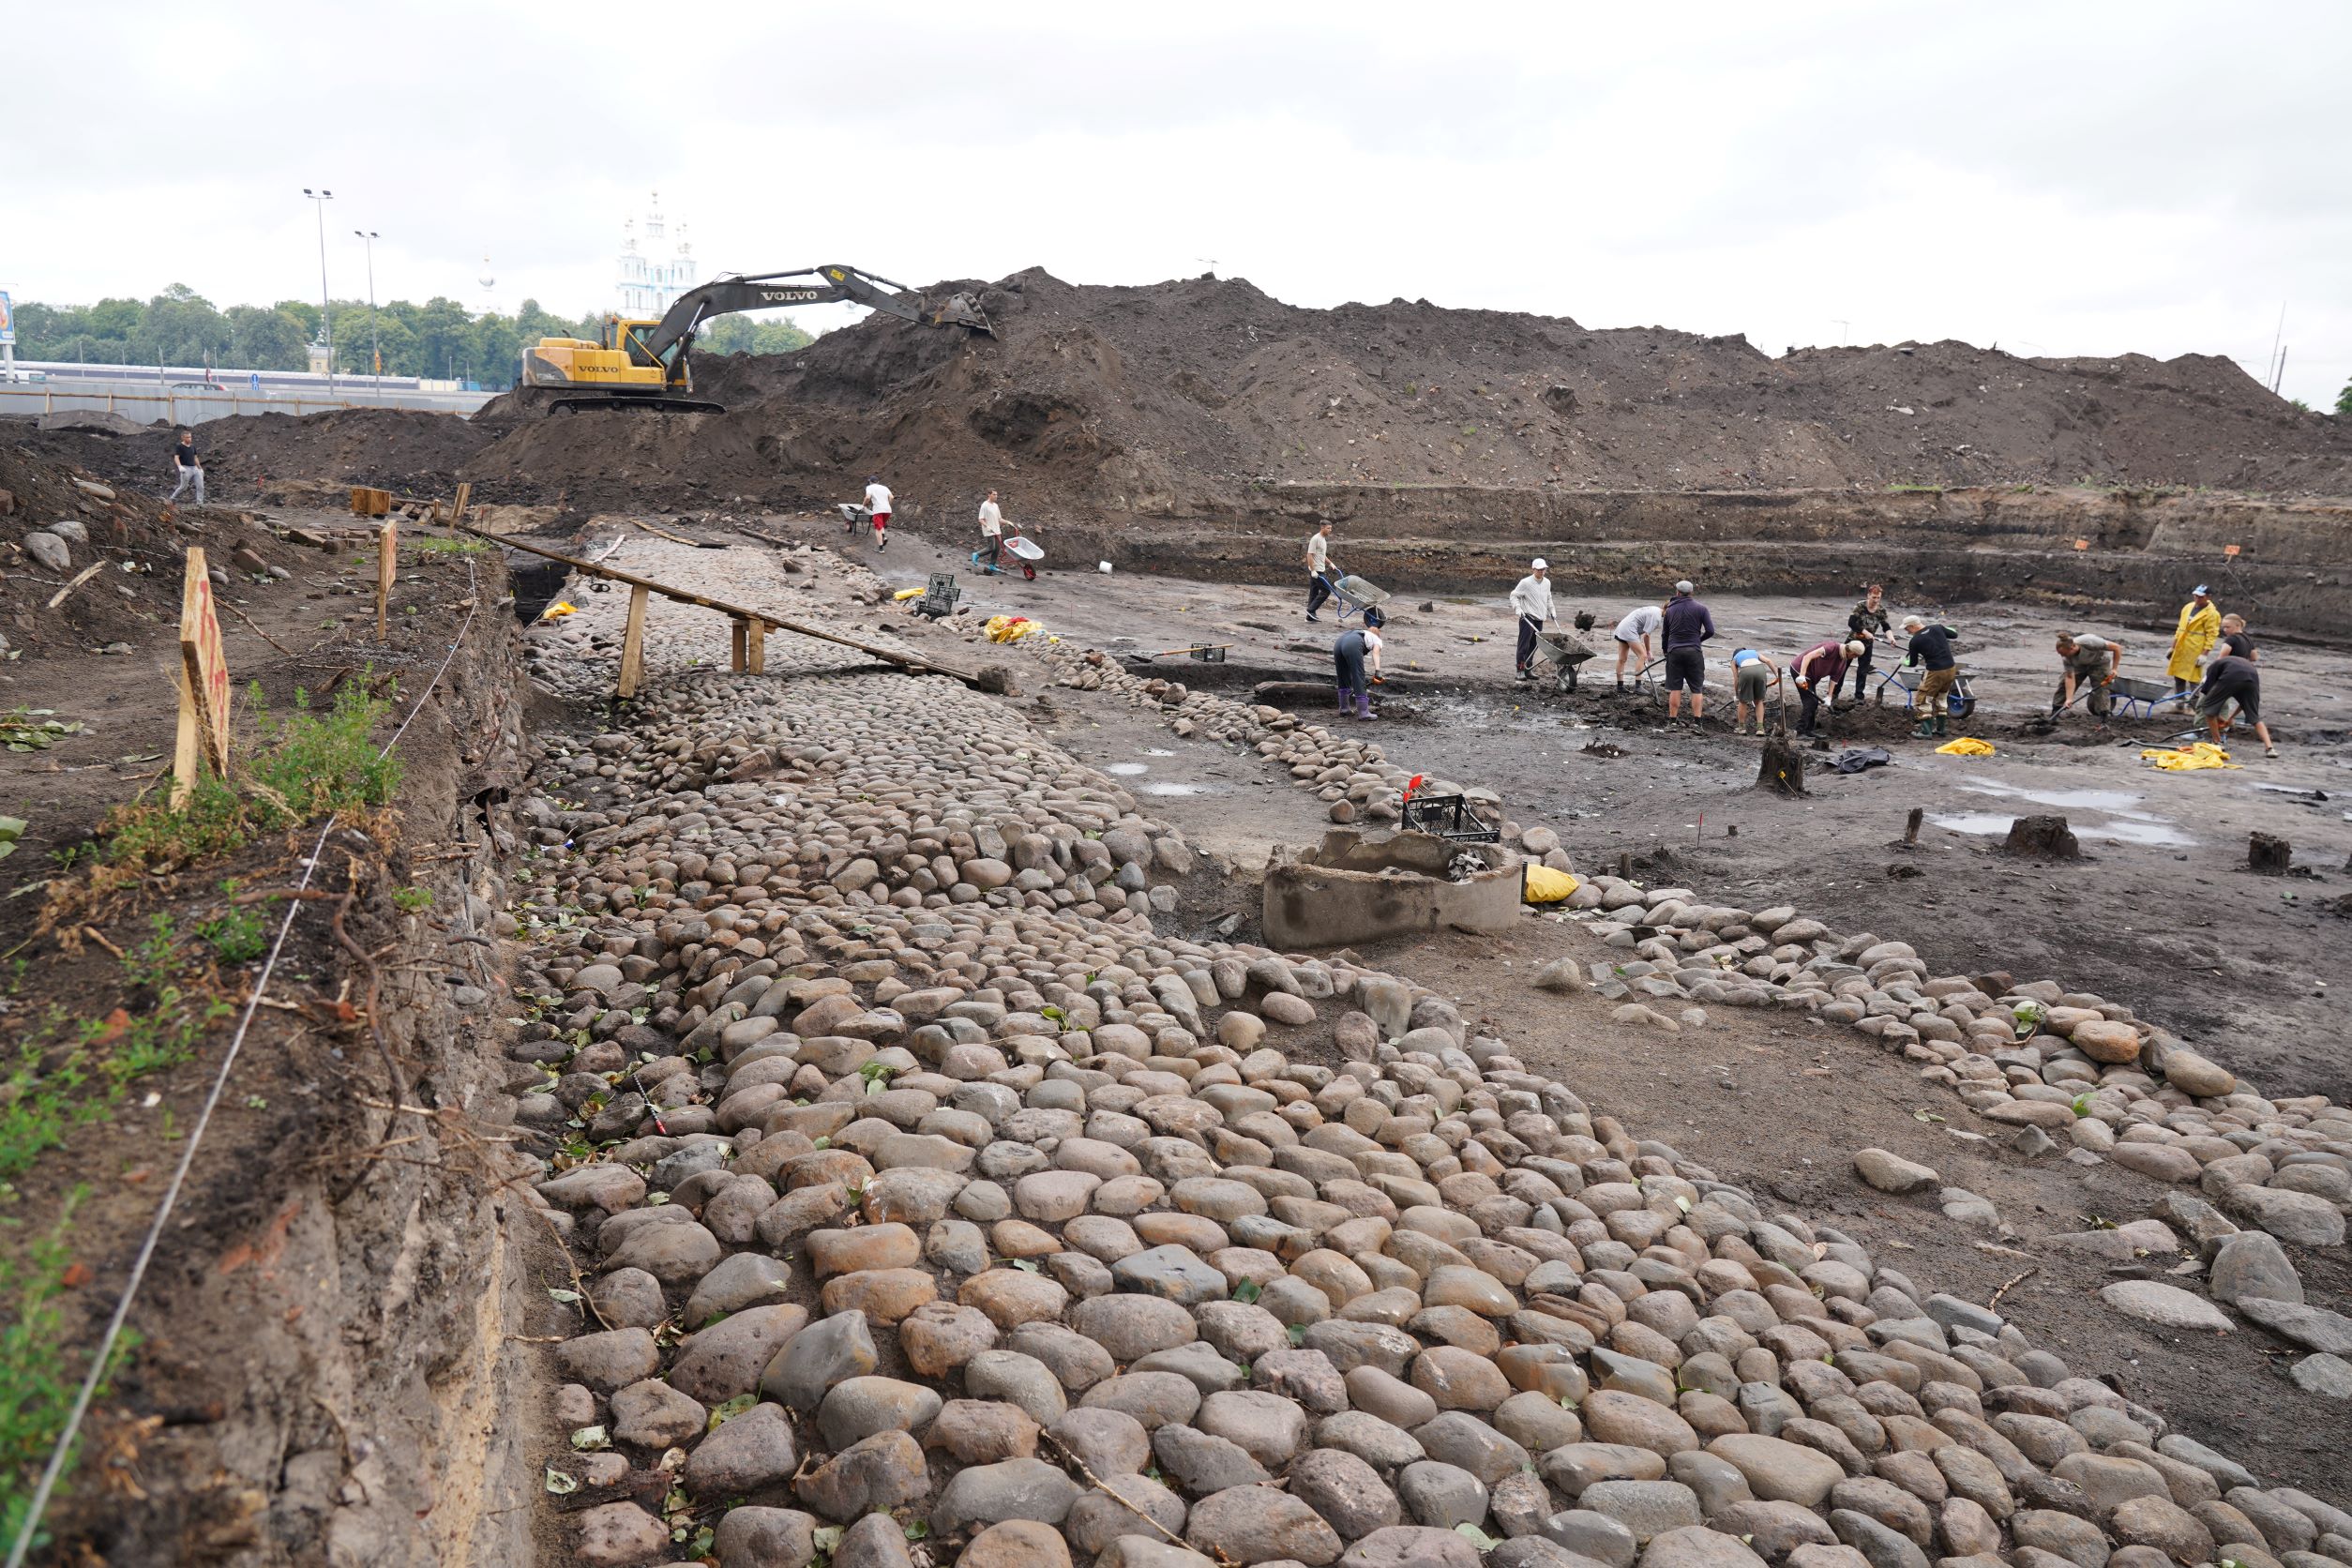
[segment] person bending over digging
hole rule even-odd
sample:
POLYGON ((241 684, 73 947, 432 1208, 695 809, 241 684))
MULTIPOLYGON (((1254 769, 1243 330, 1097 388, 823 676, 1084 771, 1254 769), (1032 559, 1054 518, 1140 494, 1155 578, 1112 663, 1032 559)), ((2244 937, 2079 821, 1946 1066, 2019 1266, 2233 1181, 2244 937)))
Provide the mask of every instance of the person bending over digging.
POLYGON ((1364 628, 1345 630, 1333 643, 1339 712, 1368 721, 1376 717, 1371 706, 1366 667, 1375 675, 1380 671, 1382 641, 1379 629, 1386 618, 1376 606, 1364 611, 1364 628))
POLYGON ((2055 698, 2051 717, 2055 718, 2075 701, 2079 687, 2088 689, 2088 708, 2099 721, 2097 728, 2104 731, 2112 707, 2111 684, 2125 650, 2122 642, 2091 635, 2061 632, 2056 640, 2056 650, 2062 661, 2061 682, 2055 698))
POLYGON ((1621 689, 1624 686, 1627 662, 1632 658, 1637 672, 1649 664, 1652 656, 1652 641, 1663 626, 1663 611, 1659 606, 1644 605, 1631 611, 1617 624, 1614 634, 1617 646, 1616 685, 1621 689))
POLYGON ((1942 624, 1929 624, 1922 617, 1910 614, 1902 625, 1907 640, 1906 664, 1924 671, 1913 694, 1913 706, 1919 721, 1915 732, 1918 738, 1941 737, 1948 734, 1949 698, 1958 675, 1952 643, 1957 629, 1942 624))
POLYGON ((2199 692, 2199 710, 2207 724, 2210 741, 2220 746, 2232 721, 2227 715, 2233 701, 2237 707, 2237 716, 2250 722, 2265 748, 2265 756, 2274 758, 2279 754, 2270 735, 2259 714, 2259 671, 2252 660, 2227 654, 2208 663, 2199 692))
POLYGON ((1833 639, 1817 644, 1802 653, 1788 671, 1798 687, 1802 705, 1798 734, 1809 737, 1815 735, 1825 683, 1827 695, 1832 701, 1842 675, 1850 661, 1862 656, 1863 645, 1858 641, 1843 641, 1833 639))
POLYGON ((1762 735, 1765 726, 1764 708, 1769 690, 1780 686, 1783 678, 1780 666, 1756 650, 1741 647, 1732 654, 1735 687, 1735 733, 1762 735), (1746 727, 1751 707, 1753 711, 1753 731, 1746 727))

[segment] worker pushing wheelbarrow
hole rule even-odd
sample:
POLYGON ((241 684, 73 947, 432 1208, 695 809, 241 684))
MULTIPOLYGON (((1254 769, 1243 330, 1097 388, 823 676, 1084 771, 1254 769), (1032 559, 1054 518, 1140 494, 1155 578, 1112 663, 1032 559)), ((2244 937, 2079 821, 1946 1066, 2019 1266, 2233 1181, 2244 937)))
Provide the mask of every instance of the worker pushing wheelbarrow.
POLYGON ((1018 526, 1004 523, 999 503, 999 492, 991 489, 978 510, 977 519, 982 547, 972 554, 972 565, 991 575, 1009 575, 1017 569, 1029 580, 1036 580, 1035 562, 1044 558, 1044 550, 1021 535, 1018 526), (1008 564, 1004 558, 1008 553, 1014 559, 1008 564))
POLYGON ((1359 577, 1343 573, 1335 566, 1327 566, 1319 578, 1328 592, 1330 602, 1335 606, 1335 616, 1343 626, 1351 615, 1361 618, 1364 611, 1384 605, 1392 596, 1388 592, 1359 577))

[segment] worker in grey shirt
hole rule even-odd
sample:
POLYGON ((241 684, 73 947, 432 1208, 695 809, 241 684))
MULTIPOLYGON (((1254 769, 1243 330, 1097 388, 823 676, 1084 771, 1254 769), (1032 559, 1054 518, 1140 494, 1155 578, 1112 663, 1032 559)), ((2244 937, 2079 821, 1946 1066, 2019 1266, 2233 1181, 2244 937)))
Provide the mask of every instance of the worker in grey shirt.
POLYGON ((2054 700, 2053 718, 2074 701, 2079 687, 2088 686, 2088 707, 2103 730, 2112 708, 2111 683, 2125 650, 2121 642, 2091 635, 2060 632, 2056 641, 2056 650, 2062 661, 2061 682, 2054 700))
POLYGON ((1305 562, 1310 580, 1305 619, 1311 622, 1319 622, 1318 609, 1332 596, 1332 588, 1328 580, 1330 569, 1328 543, 1333 525, 1327 520, 1308 535, 1305 544, 1305 562))

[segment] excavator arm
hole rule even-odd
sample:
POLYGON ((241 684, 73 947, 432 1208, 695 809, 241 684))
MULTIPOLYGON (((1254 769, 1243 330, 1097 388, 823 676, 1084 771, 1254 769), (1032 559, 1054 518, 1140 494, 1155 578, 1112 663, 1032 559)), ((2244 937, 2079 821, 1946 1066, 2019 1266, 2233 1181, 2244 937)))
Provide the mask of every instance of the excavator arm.
POLYGON ((972 296, 960 293, 934 307, 910 289, 851 265, 837 264, 749 277, 720 278, 683 294, 656 325, 641 334, 630 331, 622 346, 637 363, 662 366, 670 386, 686 383, 687 354, 703 322, 716 315, 822 303, 852 302, 918 324, 959 326, 993 337, 993 327, 972 296))

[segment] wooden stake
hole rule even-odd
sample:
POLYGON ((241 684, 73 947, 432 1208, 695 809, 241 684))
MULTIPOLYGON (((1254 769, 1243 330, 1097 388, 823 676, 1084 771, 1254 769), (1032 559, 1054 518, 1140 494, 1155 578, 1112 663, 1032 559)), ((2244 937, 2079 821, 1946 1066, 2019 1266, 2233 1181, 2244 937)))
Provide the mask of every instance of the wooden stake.
POLYGON ((173 764, 173 809, 182 809, 191 796, 199 769, 207 754, 218 772, 226 773, 228 761, 229 676, 205 556, 200 546, 187 550, 183 594, 178 685, 180 702, 173 764))
POLYGON ((764 673, 764 646, 765 624, 756 619, 746 621, 746 668, 749 673, 764 673))
POLYGON ((1907 845, 1915 845, 1923 822, 1923 808, 1914 807, 1909 810, 1902 841, 1907 845))
POLYGON ((460 482, 457 487, 450 518, 451 527, 462 524, 470 504, 472 487, 470 482, 460 482))
POLYGON ((386 641, 388 637, 388 602, 397 577, 398 520, 387 517, 380 532, 378 575, 376 600, 379 641, 386 641))
POLYGON ((735 618, 731 621, 731 672, 745 672, 747 667, 747 622, 742 618, 735 618))
POLYGON ((625 634, 616 691, 619 698, 626 700, 635 698, 642 677, 644 625, 650 591, 646 586, 633 586, 626 616, 625 634))

